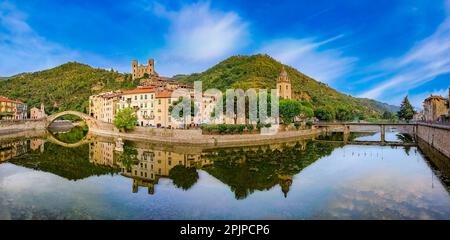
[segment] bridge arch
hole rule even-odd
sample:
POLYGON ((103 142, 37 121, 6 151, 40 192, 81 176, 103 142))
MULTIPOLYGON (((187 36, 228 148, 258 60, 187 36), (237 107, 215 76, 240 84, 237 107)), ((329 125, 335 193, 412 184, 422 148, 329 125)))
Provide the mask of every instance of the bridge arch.
POLYGON ((79 112, 75 111, 64 111, 62 112, 56 113, 49 116, 47 118, 46 128, 47 128, 58 118, 67 115, 72 115, 80 117, 83 121, 84 120, 89 129, 98 127, 98 124, 96 119, 84 113, 79 112))
POLYGON ((54 144, 62 146, 68 148, 75 148, 92 142, 94 138, 93 137, 92 135, 88 134, 82 139, 79 141, 75 143, 66 143, 56 138, 54 135, 50 134, 47 137, 47 141, 48 141, 54 144))

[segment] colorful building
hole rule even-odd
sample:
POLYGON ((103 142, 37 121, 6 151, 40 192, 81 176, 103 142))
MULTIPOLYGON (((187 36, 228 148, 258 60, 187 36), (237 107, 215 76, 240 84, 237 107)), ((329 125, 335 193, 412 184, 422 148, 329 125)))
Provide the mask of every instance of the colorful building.
POLYGON ((30 109, 30 119, 36 120, 45 118, 47 116, 45 112, 45 107, 43 103, 41 103, 40 108, 38 108, 34 107, 30 109))
POLYGON ((431 96, 425 99, 423 103, 424 111, 424 120, 427 121, 437 121, 441 120, 447 116, 449 112, 449 103, 448 99, 438 95, 431 95, 431 96))
POLYGON ((118 105, 118 109, 131 108, 135 110, 138 119, 137 124, 139 126, 156 126, 155 121, 155 107, 156 93, 154 87, 141 87, 131 90, 125 90, 121 92, 121 96, 118 105))
POLYGON ((0 120, 20 120, 27 119, 27 104, 17 100, 8 99, 8 98, 1 96, 0 97, 0 120))
MULTIPOLYGON (((177 121, 177 119, 172 118, 171 114, 169 110, 170 106, 176 101, 177 101, 177 98, 172 96, 172 92, 170 91, 164 91, 156 93, 155 112, 155 123, 157 127, 162 127, 175 128, 180 127, 181 121, 177 121)), ((189 118, 189 124, 191 121, 190 116, 189 118)))
POLYGON ((89 115, 94 118, 107 123, 113 123, 113 122, 118 105, 119 100, 120 102, 121 95, 120 93, 112 92, 105 92, 107 93, 102 93, 95 95, 89 97, 89 115))

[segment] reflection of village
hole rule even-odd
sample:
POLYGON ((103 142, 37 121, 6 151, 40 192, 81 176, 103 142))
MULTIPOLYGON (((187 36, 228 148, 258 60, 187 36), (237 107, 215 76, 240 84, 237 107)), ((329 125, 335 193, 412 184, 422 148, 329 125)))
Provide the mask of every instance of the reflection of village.
POLYGON ((115 147, 115 143, 107 142, 91 142, 89 149, 90 162, 96 164, 114 167, 115 166, 119 167, 121 174, 126 177, 133 179, 133 192, 137 192, 139 187, 144 187, 148 188, 148 194, 154 194, 154 187, 158 182, 160 178, 168 178, 170 170, 175 166, 180 165, 188 168, 191 167, 201 167, 210 164, 210 161, 201 159, 201 154, 184 154, 161 150, 147 149, 136 147, 137 153, 135 162, 129 166, 125 166, 118 158, 121 153, 114 151, 115 147))
MULTIPOLYGON (((156 186, 161 178, 169 178, 170 172, 175 166, 182 166, 188 168, 200 169, 214 165, 214 159, 209 157, 218 153, 214 151, 204 151, 200 150, 195 153, 182 153, 183 151, 171 151, 163 149, 159 150, 153 148, 142 146, 135 146, 136 154, 136 161, 132 164, 127 166, 119 160, 121 152, 115 151, 116 144, 112 142, 90 142, 89 152, 90 162, 94 164, 114 167, 118 167, 121 175, 133 179, 132 190, 135 194, 141 186, 148 189, 148 194, 154 194, 156 186)), ((288 175, 278 175, 279 182, 278 183, 281 187, 283 194, 286 195, 292 182, 292 176, 288 175)), ((272 151, 286 146, 286 144, 274 145, 263 147, 272 151)), ((252 146, 241 150, 246 151, 260 149, 262 146, 252 146)), ((246 160, 245 155, 236 163, 244 164, 246 160)), ((300 150, 305 150, 305 143, 300 144, 300 150)), ((291 142, 291 145, 296 144, 291 142)))
POLYGON ((40 139, 33 139, 29 140, 20 140, 14 141, 0 142, 0 163, 10 160, 14 158, 25 154, 29 152, 30 150, 43 152, 44 150, 44 140, 40 139))
MULTIPOLYGON (((70 180, 84 179, 90 176, 119 173, 123 176, 132 179, 130 191, 137 193, 140 188, 147 188, 148 194, 155 194, 155 188, 162 179, 170 179, 176 187, 187 190, 194 185, 198 177, 187 181, 188 185, 177 185, 174 174, 170 171, 176 168, 188 169, 196 173, 200 170, 204 171, 230 188, 237 199, 244 199, 255 191, 267 191, 278 185, 282 194, 286 197, 293 182, 293 177, 317 160, 332 153, 335 148, 345 146, 341 143, 331 143, 311 140, 290 142, 283 142, 266 145, 259 145, 223 148, 208 148, 172 145, 158 145, 142 142, 125 142, 124 149, 118 151, 121 141, 107 138, 72 149, 61 154, 61 159, 50 157, 54 151, 62 151, 65 147, 56 145, 43 139, 15 140, 0 143, 0 163, 8 162, 22 166, 52 173, 70 180), (132 161, 122 161, 127 148, 132 150, 132 161), (72 157, 73 152, 81 152, 82 154, 72 157)), ((438 167, 443 175, 450 176, 448 161, 443 161, 437 156, 427 153, 432 163, 438 167)), ((184 178, 183 173, 177 177, 184 178)))

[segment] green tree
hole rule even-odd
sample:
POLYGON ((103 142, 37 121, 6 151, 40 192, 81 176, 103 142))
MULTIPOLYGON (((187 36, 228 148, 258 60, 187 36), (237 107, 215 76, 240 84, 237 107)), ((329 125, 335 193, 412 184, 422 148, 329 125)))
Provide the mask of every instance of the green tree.
POLYGON ((124 149, 122 153, 121 152, 118 158, 118 161, 122 163, 122 164, 126 169, 131 171, 131 166, 137 164, 139 161, 137 157, 138 156, 138 152, 136 148, 133 147, 126 143, 123 148, 124 149))
POLYGON ((402 102, 400 107, 400 111, 397 113, 399 118, 408 121, 412 119, 415 112, 412 106, 409 101, 407 96, 406 95, 402 102))
POLYGON ((387 120, 391 120, 395 119, 395 114, 390 111, 385 111, 382 116, 382 118, 387 120))
POLYGON ((113 123, 118 129, 125 130, 125 131, 132 130, 136 126, 137 118, 135 112, 132 108, 125 108, 119 111, 118 111, 114 119, 113 123))
POLYGON ((295 100, 285 100, 283 99, 279 101, 279 113, 280 117, 285 125, 288 125, 293 122, 294 118, 300 114, 302 110, 303 105, 302 107, 301 103, 295 100))
POLYGON ((342 121, 348 121, 353 119, 353 114, 351 110, 347 107, 343 106, 338 106, 338 108, 336 110, 336 116, 335 116, 337 120, 342 121))
POLYGON ((315 115, 319 120, 326 121, 333 121, 335 118, 335 114, 334 110, 329 107, 325 107, 320 107, 315 110, 315 115))

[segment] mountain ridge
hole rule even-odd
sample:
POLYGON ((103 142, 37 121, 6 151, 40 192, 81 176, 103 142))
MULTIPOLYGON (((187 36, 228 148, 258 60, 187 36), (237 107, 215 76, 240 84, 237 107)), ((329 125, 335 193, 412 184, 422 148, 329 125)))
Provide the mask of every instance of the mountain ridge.
MULTIPOLYGON (((294 68, 280 63, 267 55, 258 54, 249 56, 242 55, 229 57, 203 72, 186 75, 176 75, 172 78, 181 83, 191 84, 197 80, 203 81, 203 89, 216 88, 223 90, 230 88, 239 88, 243 89, 254 88, 275 88, 276 80, 283 65, 284 66, 292 83, 293 95, 298 98, 311 102, 315 108, 320 107, 335 107, 341 105, 346 106, 368 117, 380 117, 383 111, 394 111, 397 107, 393 106, 370 99, 357 98, 338 91, 325 84, 313 79, 294 68)), ((49 113, 66 110, 74 110, 87 113, 88 107, 88 97, 93 94, 106 91, 135 88, 140 80, 132 80, 131 74, 120 73, 116 71, 97 68, 77 62, 69 62, 50 69, 29 73, 19 74, 11 77, 3 78, 0 88, 0 94, 10 98, 22 100, 28 104, 29 108, 40 105, 40 101, 44 103, 49 113)))
POLYGON ((195 81, 202 81, 203 89, 216 88, 223 91, 229 88, 240 88, 245 90, 249 88, 260 88, 275 89, 276 85, 276 80, 283 66, 286 70, 292 85, 293 95, 294 97, 309 101, 316 107, 329 107, 334 108, 339 105, 344 105, 367 116, 374 117, 380 117, 384 111, 396 112, 398 107, 384 103, 371 99, 359 98, 340 92, 333 88, 304 74, 292 67, 281 63, 269 56, 264 54, 257 54, 248 56, 244 55, 232 56, 220 62, 214 66, 201 73, 195 73, 188 75, 175 75, 174 78, 182 83, 191 84, 195 81))

